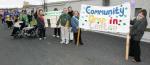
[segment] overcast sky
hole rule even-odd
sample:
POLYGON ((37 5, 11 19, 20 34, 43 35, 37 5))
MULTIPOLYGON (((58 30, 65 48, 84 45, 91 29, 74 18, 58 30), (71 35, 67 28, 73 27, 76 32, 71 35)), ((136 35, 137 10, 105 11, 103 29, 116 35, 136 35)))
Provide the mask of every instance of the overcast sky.
MULTIPOLYGON (((0 0, 0 8, 12 8, 17 7, 21 8, 23 5, 23 1, 26 1, 33 5, 38 5, 42 4, 42 0, 0 0)), ((70 0, 47 0, 45 1, 49 3, 50 2, 66 1, 72 1, 70 0)))

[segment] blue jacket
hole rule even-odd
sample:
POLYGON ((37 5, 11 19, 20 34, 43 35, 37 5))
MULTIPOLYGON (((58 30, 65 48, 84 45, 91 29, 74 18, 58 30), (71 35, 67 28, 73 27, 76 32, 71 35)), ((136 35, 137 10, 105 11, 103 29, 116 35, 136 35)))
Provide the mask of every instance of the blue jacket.
POLYGON ((71 22, 72 30, 74 33, 78 32, 78 29, 77 29, 79 25, 79 17, 75 16, 74 16, 71 18, 71 22))

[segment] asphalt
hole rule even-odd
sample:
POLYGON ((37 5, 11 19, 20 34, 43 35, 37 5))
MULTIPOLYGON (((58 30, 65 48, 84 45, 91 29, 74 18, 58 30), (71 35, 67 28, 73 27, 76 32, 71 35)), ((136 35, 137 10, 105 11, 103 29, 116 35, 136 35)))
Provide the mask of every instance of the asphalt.
POLYGON ((125 61, 124 55, 125 57, 125 39, 123 38, 118 37, 105 34, 87 31, 83 31, 82 33, 82 37, 84 44, 85 45, 81 46, 78 47, 72 43, 68 44, 70 45, 61 44, 59 43, 61 39, 52 37, 53 31, 53 29, 47 29, 47 39, 45 40, 40 41, 36 38, 32 39, 33 38, 14 39, 11 37, 10 36, 11 31, 5 28, 0 28, 0 65, 149 65, 150 63, 150 44, 148 44, 145 42, 141 42, 141 48, 142 54, 141 59, 142 57, 142 62, 138 63, 135 63, 131 62, 131 58, 130 57, 128 61, 125 61))

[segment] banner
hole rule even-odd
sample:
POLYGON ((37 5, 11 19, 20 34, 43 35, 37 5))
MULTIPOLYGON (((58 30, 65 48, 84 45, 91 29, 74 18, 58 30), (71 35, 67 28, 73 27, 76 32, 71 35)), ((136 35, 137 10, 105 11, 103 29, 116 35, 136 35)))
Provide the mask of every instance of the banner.
POLYGON ((130 22, 130 3, 125 3, 120 5, 114 6, 105 7, 107 6, 99 6, 85 5, 81 5, 80 17, 79 22, 80 20, 79 26, 80 28, 92 30, 99 31, 112 32, 116 33, 118 32, 123 33, 127 33, 129 32, 130 22))
POLYGON ((46 27, 48 27, 48 20, 47 22, 48 18, 50 21, 50 25, 52 28, 56 28, 57 27, 56 24, 59 18, 59 17, 62 13, 62 11, 48 11, 50 12, 45 12, 45 15, 46 27))

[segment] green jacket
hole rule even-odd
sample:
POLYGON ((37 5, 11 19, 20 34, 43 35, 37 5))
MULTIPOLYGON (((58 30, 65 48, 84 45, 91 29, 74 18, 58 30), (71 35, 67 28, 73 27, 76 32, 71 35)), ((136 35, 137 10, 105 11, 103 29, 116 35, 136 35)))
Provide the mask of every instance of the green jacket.
POLYGON ((66 26, 66 24, 69 24, 67 26, 70 27, 71 16, 70 18, 69 14, 63 14, 61 15, 60 16, 58 20, 56 25, 57 25, 61 24, 61 26, 66 26))
POLYGON ((20 14, 19 19, 24 22, 25 22, 26 26, 27 25, 29 24, 28 17, 26 14, 20 14))

